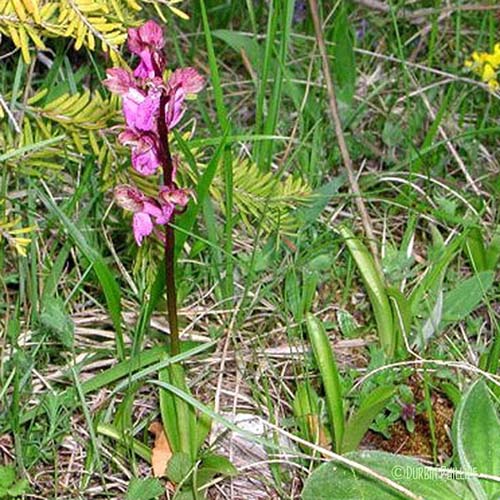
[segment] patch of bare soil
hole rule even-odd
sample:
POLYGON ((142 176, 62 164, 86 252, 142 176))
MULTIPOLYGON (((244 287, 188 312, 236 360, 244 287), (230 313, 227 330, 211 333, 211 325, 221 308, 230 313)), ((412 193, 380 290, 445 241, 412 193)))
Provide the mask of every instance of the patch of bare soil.
MULTIPOLYGON (((433 456, 433 443, 428 415, 425 411, 416 415, 414 432, 409 433, 403 421, 399 420, 391 427, 391 436, 388 440, 381 434, 371 431, 367 433, 362 443, 362 447, 372 449, 383 450, 391 453, 408 455, 431 460, 433 456)), ((454 409, 452 403, 443 395, 439 393, 433 393, 431 397, 437 455, 440 463, 451 457, 453 451, 450 436, 454 409)), ((417 401, 421 401, 423 397, 421 388, 413 386, 417 401)))

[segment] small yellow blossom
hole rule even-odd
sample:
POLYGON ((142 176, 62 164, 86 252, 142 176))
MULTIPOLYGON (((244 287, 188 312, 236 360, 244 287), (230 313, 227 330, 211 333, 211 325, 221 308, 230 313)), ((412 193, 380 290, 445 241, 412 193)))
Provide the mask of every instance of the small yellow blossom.
POLYGON ((476 74, 481 77, 482 81, 488 84, 491 91, 499 91, 500 86, 497 73, 500 68, 500 43, 496 43, 492 53, 484 52, 480 53, 476 51, 473 52, 470 60, 465 61, 465 67, 469 68, 476 74))
POLYGON ((15 227, 20 223, 21 219, 17 218, 13 220, 4 219, 0 220, 0 239, 4 239, 14 248, 15 248, 19 255, 26 256, 26 250, 31 241, 31 238, 27 237, 35 228, 33 226, 27 227, 15 227))

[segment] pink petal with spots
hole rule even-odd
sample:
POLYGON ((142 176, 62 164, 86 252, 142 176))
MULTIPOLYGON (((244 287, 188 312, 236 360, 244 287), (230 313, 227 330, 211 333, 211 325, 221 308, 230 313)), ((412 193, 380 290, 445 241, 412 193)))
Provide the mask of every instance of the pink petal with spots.
POLYGON ((134 122, 136 128, 140 130, 149 131, 155 130, 156 126, 157 113, 160 105, 160 99, 158 94, 151 92, 144 100, 143 102, 138 105, 134 122))
POLYGON ((127 185, 118 185, 114 190, 114 196, 117 203, 120 207, 126 210, 134 212, 134 213, 142 211, 144 206, 144 199, 145 197, 143 193, 135 187, 127 185))
POLYGON ((160 102, 159 93, 153 89, 146 95, 138 89, 132 88, 123 97, 123 110, 127 126, 131 128, 143 131, 153 131, 156 127, 156 120, 160 102))
POLYGON ((106 71, 107 77, 102 83, 112 92, 122 95, 126 94, 129 90, 135 86, 135 82, 132 76, 129 72, 122 68, 111 68, 106 71))
POLYGON ((131 28, 128 32, 128 47, 131 52, 138 55, 145 49, 149 47, 153 49, 159 50, 163 48, 165 44, 162 28, 153 20, 149 20, 145 24, 138 28, 131 28))
POLYGON ((168 82, 169 86, 173 89, 182 88, 186 94, 194 94, 200 92, 203 88, 205 83, 204 79, 195 68, 189 67, 175 70, 170 77, 168 82))
POLYGON ((180 188, 170 188, 165 186, 160 189, 159 198, 161 203, 176 205, 182 207, 186 206, 189 200, 191 193, 189 190, 180 188))

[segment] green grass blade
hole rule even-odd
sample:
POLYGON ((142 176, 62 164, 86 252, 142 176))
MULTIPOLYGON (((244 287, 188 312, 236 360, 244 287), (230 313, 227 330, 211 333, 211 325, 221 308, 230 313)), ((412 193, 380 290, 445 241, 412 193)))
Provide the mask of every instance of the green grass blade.
POLYGON ((80 250, 90 262, 101 286, 107 303, 107 309, 115 329, 117 354, 119 359, 125 358, 125 350, 121 320, 121 294, 120 287, 114 277, 112 272, 98 251, 89 244, 85 237, 67 216, 57 206, 53 201, 42 192, 38 192, 38 195, 51 214, 56 215, 74 242, 80 250))
POLYGON ((178 218, 176 226, 181 230, 176 233, 176 258, 178 258, 187 238, 193 227, 199 212, 202 209, 205 199, 209 194, 209 190, 216 173, 223 152, 226 145, 228 130, 221 139, 215 152, 200 178, 196 187, 196 203, 192 202, 189 204, 188 208, 184 214, 178 218))
MULTIPOLYGON (((229 132, 231 128, 227 110, 224 104, 221 82, 213 43, 211 30, 209 24, 204 0, 200 0, 202 19, 208 55, 208 59, 214 94, 217 117, 222 129, 229 132)), ((234 224, 233 215, 233 162, 231 149, 225 145, 223 155, 223 161, 225 188, 224 192, 225 200, 225 210, 224 247, 227 255, 232 255, 233 245, 233 228, 234 224)), ((226 271, 225 275, 224 292, 227 297, 232 297, 234 293, 234 281, 233 277, 234 267, 233 262, 231 258, 227 258, 225 262, 226 271)))

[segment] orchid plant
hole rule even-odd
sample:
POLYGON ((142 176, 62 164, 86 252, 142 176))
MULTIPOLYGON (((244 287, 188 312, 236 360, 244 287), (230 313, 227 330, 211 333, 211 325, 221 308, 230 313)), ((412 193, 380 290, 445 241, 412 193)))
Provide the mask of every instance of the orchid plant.
MULTIPOLYGON (((166 59, 163 51, 165 42, 161 27, 155 21, 148 21, 142 27, 128 30, 128 49, 139 58, 139 63, 133 71, 120 68, 109 68, 104 83, 109 90, 121 96, 125 129, 119 136, 119 142, 130 147, 132 167, 142 176, 154 176, 161 168, 162 178, 155 196, 148 196, 134 185, 119 185, 114 189, 115 200, 119 206, 133 213, 132 227, 135 240, 140 247, 147 237, 156 237, 165 245, 165 278, 170 334, 170 355, 174 356, 180 353, 180 343, 178 329, 175 278, 175 235, 172 225, 176 215, 184 211, 192 194, 189 189, 179 187, 176 182, 176 174, 180 159, 171 154, 169 142, 169 132, 179 124, 186 110, 186 98, 201 91, 204 85, 204 78, 193 68, 181 68, 169 73, 166 68, 166 59)), ((196 456, 209 428, 206 417, 195 418, 194 408, 163 389, 160 393, 160 406, 166 434, 173 454, 169 462, 176 462, 172 470, 186 469, 186 477, 197 477, 187 482, 178 475, 169 475, 169 468, 164 473, 175 483, 189 484, 197 498, 196 488, 200 487, 201 477, 207 482, 215 473, 231 474, 234 468, 225 458, 214 455, 206 456, 200 462, 196 456), (197 466, 198 474, 192 473, 197 466)), ((168 369, 160 370, 160 381, 170 383, 183 392, 188 392, 182 364, 171 364, 168 369)))
POLYGON ((103 82, 109 90, 121 96, 126 129, 119 135, 119 142, 130 147, 132 166, 140 175, 154 176, 160 168, 163 172, 163 180, 155 197, 148 196, 135 186, 119 185, 114 190, 116 202, 123 208, 133 213, 132 226, 135 239, 138 245, 142 245, 145 238, 154 234, 163 242, 165 248, 167 297, 171 338, 171 354, 179 354, 174 266, 174 232, 170 224, 174 221, 175 214, 185 209, 191 195, 190 191, 175 184, 178 158, 172 156, 169 144, 169 132, 181 121, 186 109, 186 98, 201 91, 204 85, 204 78, 193 68, 181 68, 169 73, 166 69, 166 59, 163 51, 165 42, 161 27, 154 21, 150 20, 140 27, 130 29, 128 35, 128 49, 139 58, 139 63, 133 71, 120 68, 107 69, 107 78, 103 82))

